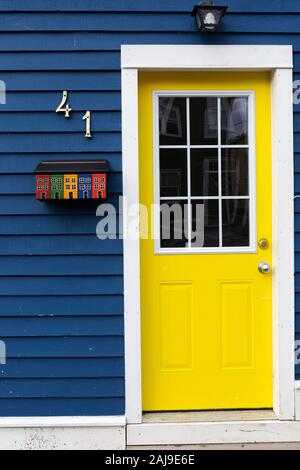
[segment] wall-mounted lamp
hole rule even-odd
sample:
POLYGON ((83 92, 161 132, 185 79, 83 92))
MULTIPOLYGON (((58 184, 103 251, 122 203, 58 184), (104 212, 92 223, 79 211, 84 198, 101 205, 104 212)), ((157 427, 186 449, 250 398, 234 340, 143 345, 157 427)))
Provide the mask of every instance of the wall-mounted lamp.
POLYGON ((221 23, 222 19, 226 12, 228 6, 217 6, 213 5, 213 0, 205 0, 204 2, 198 5, 195 5, 192 14, 195 18, 198 29, 202 32, 215 32, 219 27, 221 23))

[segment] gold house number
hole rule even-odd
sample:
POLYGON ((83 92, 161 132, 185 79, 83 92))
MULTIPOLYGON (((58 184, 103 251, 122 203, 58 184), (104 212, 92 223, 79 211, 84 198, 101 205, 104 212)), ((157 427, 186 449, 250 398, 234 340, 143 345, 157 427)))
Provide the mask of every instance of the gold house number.
POLYGON ((89 111, 87 111, 85 115, 84 115, 82 119, 86 121, 86 132, 85 136, 86 138, 90 138, 92 137, 91 130, 91 112, 89 111))
MULTIPOLYGON (((68 98, 68 91, 63 91, 63 96, 61 102, 56 110, 56 113, 65 113, 65 118, 70 118, 70 116, 72 109, 67 102, 68 98)), ((90 111, 86 111, 86 112, 82 119, 86 121, 86 129, 85 136, 86 138, 90 138, 92 137, 91 130, 91 113, 90 111)))
POLYGON ((56 113, 64 112, 66 118, 70 118, 70 114, 72 110, 68 103, 67 105, 66 103, 68 98, 68 93, 67 91, 63 91, 63 95, 62 100, 60 104, 56 110, 56 113), (66 104, 66 106, 64 109, 64 105, 66 104))

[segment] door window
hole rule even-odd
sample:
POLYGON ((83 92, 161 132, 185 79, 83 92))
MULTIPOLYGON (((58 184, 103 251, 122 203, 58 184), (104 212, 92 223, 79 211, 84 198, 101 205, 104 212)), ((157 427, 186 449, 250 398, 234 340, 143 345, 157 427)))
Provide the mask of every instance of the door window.
POLYGON ((177 252, 188 251, 197 252, 214 251, 218 252, 253 251, 255 247, 255 156, 253 138, 253 93, 195 95, 189 96, 157 93, 156 163, 157 173, 156 182, 156 202, 160 208, 160 213, 156 220, 159 235, 156 249, 162 252, 177 252))

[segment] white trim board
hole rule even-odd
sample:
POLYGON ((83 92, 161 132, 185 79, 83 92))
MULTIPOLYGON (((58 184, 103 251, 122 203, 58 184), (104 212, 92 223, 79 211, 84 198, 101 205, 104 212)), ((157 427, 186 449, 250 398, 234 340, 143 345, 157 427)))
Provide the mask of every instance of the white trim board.
POLYGON ((295 384, 295 419, 298 421, 300 421, 300 381, 296 381, 295 384))
POLYGON ((0 418, 0 450, 120 450, 125 449, 126 443, 126 422, 125 417, 112 416, 110 417, 58 417, 0 418))
POLYGON ((76 417, 10 417, 0 418, 0 429, 9 427, 16 428, 49 428, 90 427, 118 427, 125 426, 126 422, 125 416, 107 416, 93 417, 80 416, 76 417))
POLYGON ((152 446, 214 444, 257 443, 300 442, 300 421, 277 421, 248 421, 192 423, 162 423, 127 425, 127 446, 152 446))
MULTIPOLYGON (((123 154, 123 181, 124 195, 127 199, 128 206, 139 204, 138 108, 138 74, 140 70, 215 71, 249 71, 266 70, 272 72, 271 88, 272 92, 273 225, 273 270, 274 380, 274 410, 279 420, 295 420, 294 357, 294 227, 293 200, 294 177, 293 170, 293 123, 292 46, 210 46, 205 45, 193 46, 122 46, 121 51, 122 77, 122 132, 123 154)), ((124 237, 125 316, 126 415, 128 423, 142 423, 141 386, 140 290, 140 257, 139 236, 135 240, 124 237)), ((124 231, 130 220, 125 212, 123 216, 124 231)), ((136 235, 138 235, 139 225, 137 220, 136 235)), ((134 428, 129 428, 129 434, 134 428)))
POLYGON ((242 45, 206 45, 202 46, 194 45, 171 45, 167 46, 163 45, 125 45, 121 47, 121 69, 150 70, 240 70, 263 70, 288 69, 293 67, 292 46, 264 46, 242 45))
POLYGON ((67 428, 63 427, 53 428, 19 428, 9 427, 0 429, 0 450, 124 450, 126 446, 126 428, 125 427, 81 427, 67 428))

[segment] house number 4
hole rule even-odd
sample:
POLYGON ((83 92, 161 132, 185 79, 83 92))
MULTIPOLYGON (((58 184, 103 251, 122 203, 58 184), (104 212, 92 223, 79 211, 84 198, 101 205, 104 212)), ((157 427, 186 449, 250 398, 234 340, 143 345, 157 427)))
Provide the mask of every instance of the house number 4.
POLYGON ((72 110, 69 105, 70 104, 66 104, 68 97, 68 93, 67 91, 63 91, 63 95, 62 100, 60 104, 56 110, 56 113, 64 112, 66 118, 70 118, 70 114, 72 110), (66 107, 63 106, 67 105, 66 106, 66 107))

